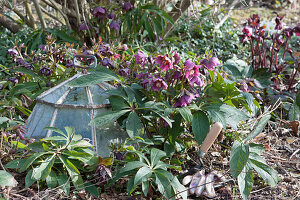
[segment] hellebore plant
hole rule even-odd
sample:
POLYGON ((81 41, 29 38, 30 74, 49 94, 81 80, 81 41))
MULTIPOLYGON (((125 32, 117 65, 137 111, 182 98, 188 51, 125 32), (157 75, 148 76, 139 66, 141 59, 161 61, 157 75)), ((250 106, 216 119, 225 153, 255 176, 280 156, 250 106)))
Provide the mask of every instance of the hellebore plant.
POLYGON ((253 16, 249 18, 245 26, 242 31, 241 40, 242 44, 250 43, 250 46, 252 54, 252 68, 253 72, 261 68, 267 69, 270 73, 274 72, 277 78, 286 68, 292 64, 294 68, 293 72, 289 81, 289 85, 287 90, 290 90, 295 77, 300 67, 299 59, 294 56, 293 51, 289 46, 289 41, 293 35, 299 36, 300 24, 292 28, 284 28, 282 20, 283 16, 277 15, 275 19, 275 23, 272 22, 262 21, 258 15, 254 14, 253 16), (292 62, 286 60, 286 55, 289 54, 292 59, 292 62))

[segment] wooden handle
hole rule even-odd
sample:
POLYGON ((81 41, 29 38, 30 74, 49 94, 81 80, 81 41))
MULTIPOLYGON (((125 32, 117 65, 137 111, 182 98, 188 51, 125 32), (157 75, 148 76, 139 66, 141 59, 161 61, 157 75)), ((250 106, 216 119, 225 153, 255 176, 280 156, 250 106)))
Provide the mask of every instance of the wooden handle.
POLYGON ((200 150, 205 153, 207 153, 208 150, 214 142, 216 138, 217 138, 223 127, 223 125, 219 122, 217 122, 213 124, 210 130, 205 139, 201 145, 200 150))

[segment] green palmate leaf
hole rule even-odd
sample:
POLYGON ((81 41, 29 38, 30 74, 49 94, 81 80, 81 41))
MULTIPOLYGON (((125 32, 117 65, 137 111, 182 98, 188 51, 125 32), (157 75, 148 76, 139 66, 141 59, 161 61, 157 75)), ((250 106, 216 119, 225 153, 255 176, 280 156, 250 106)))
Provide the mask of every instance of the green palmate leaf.
POLYGON ((134 190, 136 186, 134 183, 134 177, 131 177, 128 182, 127 187, 127 192, 130 196, 131 194, 134 190))
POLYGON ((53 136, 51 137, 44 138, 41 140, 48 141, 55 141, 66 140, 68 139, 62 136, 53 136))
POLYGON ((0 117, 0 125, 9 121, 10 121, 10 119, 6 117, 0 117))
POLYGON ((174 191, 172 189, 171 182, 161 171, 163 170, 158 171, 157 169, 155 172, 155 181, 157 185, 159 192, 164 195, 164 197, 168 199, 175 195, 174 191))
POLYGON ((192 127, 193 133, 195 137, 195 138, 199 145, 202 144, 203 141, 207 135, 209 130, 209 120, 206 114, 202 111, 198 111, 194 113, 192 121, 192 127))
POLYGON ((295 104, 292 104, 289 111, 289 120, 292 121, 296 120, 300 120, 300 107, 295 104))
POLYGON ((33 178, 32 179, 33 169, 32 169, 30 170, 29 170, 25 178, 25 188, 28 188, 35 182, 37 181, 33 178))
POLYGON ((174 117, 173 116, 174 122, 172 128, 169 129, 169 139, 171 144, 174 145, 175 145, 175 142, 178 136, 184 133, 184 128, 181 124, 182 118, 180 114, 176 113, 174 117))
POLYGON ((55 155, 53 155, 48 157, 42 162, 42 164, 41 165, 33 169, 32 178, 36 180, 45 180, 46 178, 50 173, 50 172, 55 160, 55 155))
POLYGON ((249 155, 249 146, 248 144, 244 144, 236 140, 233 145, 231 152, 230 159, 230 168, 232 176, 236 178, 242 171, 248 161, 249 155))
POLYGON ((238 109, 231 106, 229 106, 225 104, 224 104, 220 106, 220 111, 224 112, 225 114, 227 124, 231 126, 233 128, 237 130, 237 126, 239 122, 245 120, 249 118, 249 116, 245 114, 245 113, 238 109))
POLYGON ((158 163, 160 160, 161 159, 165 156, 166 156, 166 153, 165 152, 155 148, 152 148, 151 151, 150 156, 151 162, 151 166, 153 167, 158 164, 158 163))
POLYGON ((74 185, 77 189, 82 189, 84 185, 83 184, 83 180, 81 176, 79 171, 72 162, 63 155, 62 155, 59 157, 62 162, 64 166, 67 170, 70 177, 74 185))
POLYGON ((123 97, 114 95, 113 95, 109 97, 109 101, 111 105, 113 110, 116 111, 125 109, 129 109, 130 108, 129 104, 125 101, 123 97))
POLYGON ((18 183, 11 174, 3 170, 0 170, 0 187, 7 187, 5 186, 11 187, 15 187, 18 183))
POLYGON ((79 148, 90 148, 88 147, 92 148, 93 146, 92 144, 85 140, 82 140, 78 141, 74 141, 74 142, 72 141, 68 147, 69 151, 70 149, 79 148))
POLYGON ((89 182, 88 182, 84 184, 85 186, 85 190, 91 194, 92 195, 98 197, 100 194, 97 187, 93 184, 89 182))
POLYGON ((70 184, 68 176, 65 174, 60 173, 57 177, 58 184, 60 188, 64 191, 64 193, 68 195, 70 191, 70 184))
POLYGON ((129 171, 142 167, 146 167, 148 166, 144 163, 139 161, 132 161, 128 163, 127 163, 124 168, 122 168, 119 172, 119 173, 123 173, 129 171))
POLYGON ((261 144, 249 143, 249 147, 250 155, 252 154, 250 153, 257 153, 255 154, 261 155, 261 153, 265 151, 265 148, 263 144, 261 144))
MULTIPOLYGON (((94 156, 90 154, 85 152, 70 151, 67 151, 63 152, 63 155, 69 156, 68 158, 76 159, 82 161, 84 163, 88 163, 93 157, 94 156)), ((90 147, 92 147, 91 145, 90 147)))
POLYGON ((184 108, 179 108, 177 109, 185 121, 190 122, 192 122, 193 116, 190 109, 186 107, 182 107, 184 108))
POLYGON ((57 178, 57 177, 56 173, 52 170, 51 170, 50 174, 47 176, 46 181, 48 187, 52 189, 56 187, 58 183, 57 178))
POLYGON ((53 131, 57 133, 58 133, 66 138, 67 138, 67 136, 64 132, 57 128, 53 127, 45 127, 44 129, 53 131))
POLYGON ((113 111, 108 113, 102 114, 99 116, 93 119, 90 123, 92 125, 94 125, 100 127, 113 122, 123 115, 131 111, 132 110, 123 110, 119 111, 113 111))
POLYGON ((251 162, 250 163, 251 167, 255 169, 260 176, 272 187, 276 186, 276 185, 278 182, 278 176, 275 170, 274 170, 264 163, 258 161, 253 159, 250 159, 251 162))
POLYGON ((76 79, 75 79, 68 83, 68 86, 75 87, 83 87, 92 85, 100 83, 104 81, 120 81, 120 79, 115 76, 112 75, 108 73, 102 72, 100 73, 94 73, 81 76, 76 79))
POLYGON ((188 195, 187 193, 187 189, 181 184, 177 178, 178 177, 174 177, 172 180, 171 184, 174 189, 177 192, 175 193, 180 193, 179 195, 185 200, 186 200, 188 195))
POLYGON ((129 115, 127 119, 126 126, 126 130, 130 138, 131 136, 131 138, 141 135, 142 131, 142 124, 139 118, 139 117, 135 111, 133 111, 129 113, 129 115))
POLYGON ((144 196, 147 196, 148 195, 149 185, 149 181, 147 180, 148 181, 143 181, 142 184, 142 190, 144 194, 144 196))
POLYGON ((246 141, 248 141, 254 138, 259 134, 260 134, 267 124, 271 117, 271 114, 267 114, 263 116, 258 122, 255 126, 254 128, 245 140, 246 141))
POLYGON ((251 191, 253 184, 253 173, 250 166, 247 164, 242 172, 238 175, 237 180, 238 178, 238 183, 240 192, 244 200, 248 199, 248 197, 251 191))
POLYGON ((26 160, 24 159, 16 159, 11 161, 5 165, 5 168, 16 169, 20 168, 25 164, 26 160))
POLYGON ((23 172, 31 165, 32 165, 33 162, 38 158, 44 155, 51 153, 52 152, 40 152, 33 154, 33 155, 26 159, 25 163, 24 164, 20 169, 21 172, 23 172))
POLYGON ((148 167, 141 167, 137 172, 134 179, 134 185, 137 185, 143 181, 149 180, 147 179, 150 178, 152 174, 152 170, 147 166, 148 167))

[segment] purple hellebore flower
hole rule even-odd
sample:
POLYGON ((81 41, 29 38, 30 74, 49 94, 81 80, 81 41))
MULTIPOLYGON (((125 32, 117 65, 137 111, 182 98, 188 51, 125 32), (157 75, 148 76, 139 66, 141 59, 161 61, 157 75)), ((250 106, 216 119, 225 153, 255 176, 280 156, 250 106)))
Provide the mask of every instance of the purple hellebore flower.
POLYGON ((194 94, 185 90, 184 93, 174 105, 174 107, 185 107, 189 105, 194 99, 196 99, 194 94))
POLYGON ((300 36, 300 23, 298 23, 297 26, 296 25, 293 29, 293 32, 295 32, 296 36, 300 36))
POLYGON ((116 152, 115 155, 116 159, 119 160, 124 160, 125 156, 120 152, 116 152))
POLYGON ((133 9, 133 5, 129 2, 125 2, 122 7, 122 10, 126 12, 132 10, 133 9))
POLYGON ((247 26, 245 26, 242 31, 247 37, 251 37, 253 33, 253 29, 251 27, 247 26))
POLYGON ((121 30, 120 29, 120 24, 116 21, 112 21, 109 26, 111 30, 114 29, 117 31, 121 30))
POLYGON ((72 60, 67 60, 67 64, 64 66, 67 68, 74 68, 75 67, 72 60))
POLYGON ((110 59, 106 58, 104 58, 100 61, 103 66, 106 66, 113 67, 113 65, 110 59))
POLYGON ((91 29, 90 28, 90 25, 89 24, 87 25, 86 26, 85 22, 81 22, 83 23, 80 25, 80 31, 87 30, 91 29))
POLYGON ((40 69, 41 74, 42 74, 46 76, 50 76, 52 72, 53 74, 53 71, 48 67, 44 66, 40 69))
POLYGON ((136 59, 136 64, 141 64, 143 66, 146 64, 147 58, 145 54, 141 51, 139 50, 136 55, 134 55, 136 59))
POLYGON ((277 41, 278 45, 282 46, 284 44, 284 40, 281 38, 277 38, 277 41))
POLYGON ((189 82, 190 86, 193 87, 194 83, 199 86, 203 86, 204 85, 204 81, 198 76, 194 76, 189 82))
POLYGON ((186 70, 185 77, 189 80, 191 80, 193 77, 198 76, 199 76, 199 68, 201 68, 197 65, 192 66, 194 67, 185 67, 185 72, 186 70))
POLYGON ((15 84, 18 83, 18 79, 15 77, 11 77, 7 80, 15 84))
POLYGON ((129 76, 130 72, 130 69, 128 68, 123 68, 119 70, 119 74, 122 76, 129 76))
POLYGON ((118 48, 118 50, 123 51, 124 51, 128 50, 128 46, 125 44, 122 45, 122 46, 118 48))
POLYGON ((277 17, 275 19, 276 24, 275 29, 276 30, 281 30, 283 27, 281 20, 282 20, 284 16, 281 16, 277 15, 277 17))
POLYGON ((17 50, 12 48, 13 49, 8 49, 8 54, 13 57, 17 56, 19 54, 17 50))
POLYGON ((215 66, 220 65, 220 62, 218 58, 216 57, 211 57, 208 61, 207 59, 201 60, 201 64, 205 66, 207 69, 211 71, 214 70, 215 66))
POLYGON ((174 54, 173 59, 174 57, 174 65, 175 65, 179 64, 180 60, 180 58, 177 52, 175 50, 174 54))
POLYGON ((104 19, 106 13, 106 9, 103 7, 96 7, 92 12, 92 14, 96 17, 98 17, 98 19, 104 19))
POLYGON ((146 89, 147 89, 149 84, 149 80, 148 79, 144 79, 141 83, 143 88, 146 89))
POLYGON ((184 66, 186 66, 188 68, 193 68, 195 64, 194 62, 193 62, 189 59, 185 61, 184 66))
POLYGON ((41 51, 45 51, 47 46, 42 44, 39 46, 39 48, 41 51))
POLYGON ((176 79, 181 79, 182 77, 182 72, 180 71, 175 71, 173 77, 171 78, 176 79))
POLYGON ((172 61, 171 60, 168 56, 168 54, 167 54, 163 56, 161 55, 159 55, 159 56, 155 58, 156 63, 160 65, 161 70, 168 71, 166 70, 173 69, 172 61))
POLYGON ((115 17, 115 15, 113 11, 111 11, 108 15, 107 13, 107 18, 110 19, 112 19, 112 21, 115 17))
POLYGON ((151 88, 152 90, 159 91, 162 89, 167 89, 168 86, 167 85, 161 78, 155 78, 151 80, 152 87, 151 88))
POLYGON ((244 92, 249 92, 250 90, 249 86, 247 85, 246 81, 241 81, 240 84, 240 90, 244 92))

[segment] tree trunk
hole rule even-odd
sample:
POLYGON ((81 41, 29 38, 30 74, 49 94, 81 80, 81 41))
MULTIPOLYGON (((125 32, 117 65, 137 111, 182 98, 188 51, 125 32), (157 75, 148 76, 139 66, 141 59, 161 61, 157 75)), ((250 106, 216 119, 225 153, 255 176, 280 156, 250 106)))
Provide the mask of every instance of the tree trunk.
MULTIPOLYGON (((193 0, 179 0, 173 8, 172 10, 169 14, 172 18, 175 24, 178 20, 182 15, 190 6, 192 2, 191 1, 193 0)), ((173 27, 173 25, 169 23, 167 25, 166 32, 164 37, 166 37, 169 33, 173 27)))
POLYGON ((17 33, 22 27, 9 18, 4 15, 0 14, 0 26, 2 26, 6 28, 12 32, 13 33, 17 33))

